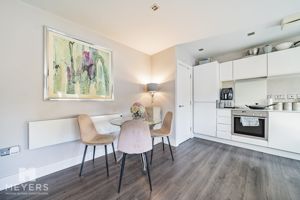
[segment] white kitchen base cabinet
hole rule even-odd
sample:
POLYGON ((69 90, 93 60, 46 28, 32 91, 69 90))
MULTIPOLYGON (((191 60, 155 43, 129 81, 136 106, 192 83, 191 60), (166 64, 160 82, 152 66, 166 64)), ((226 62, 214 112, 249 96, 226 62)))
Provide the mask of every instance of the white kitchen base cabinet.
POLYGON ((230 140, 232 139, 231 133, 227 131, 217 130, 217 137, 220 138, 230 140))
POLYGON ((231 140, 231 110, 229 109, 217 109, 217 137, 220 138, 224 139, 231 140))
POLYGON ((273 76, 291 74, 300 73, 300 47, 296 47, 298 48, 293 48, 276 52, 275 52, 268 54, 268 76, 273 76))
POLYGON ((253 56, 237 60, 233 61, 233 76, 234 80, 247 79, 251 78, 266 77, 267 75, 267 56, 266 54, 262 54, 264 55, 253 56))
POLYGON ((232 135, 232 140, 235 141, 243 143, 255 145, 259 146, 263 146, 268 147, 268 141, 264 140, 256 139, 248 137, 240 136, 236 135, 232 135))
POLYGON ((300 153, 300 113, 280 112, 270 112, 269 115, 269 147, 296 153, 300 153))
POLYGON ((194 132, 197 133, 205 135, 214 136, 216 136, 216 103, 206 103, 200 102, 202 103, 195 102, 194 105, 194 132))

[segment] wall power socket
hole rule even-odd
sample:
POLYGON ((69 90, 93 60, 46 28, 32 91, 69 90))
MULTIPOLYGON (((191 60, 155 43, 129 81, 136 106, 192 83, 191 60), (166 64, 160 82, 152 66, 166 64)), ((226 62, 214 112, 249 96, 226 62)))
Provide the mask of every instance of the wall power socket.
POLYGON ((18 145, 10 147, 10 154, 15 154, 20 152, 20 147, 21 146, 18 145))
POLYGON ((0 156, 7 156, 12 154, 16 154, 20 152, 20 146, 18 145, 14 146, 13 146, 5 148, 0 149, 0 156))
POLYGON ((289 99, 296 99, 297 95, 295 94, 288 94, 287 97, 289 99))
POLYGON ((0 154, 1 156, 5 156, 10 155, 10 148, 3 148, 1 149, 0 150, 0 154))

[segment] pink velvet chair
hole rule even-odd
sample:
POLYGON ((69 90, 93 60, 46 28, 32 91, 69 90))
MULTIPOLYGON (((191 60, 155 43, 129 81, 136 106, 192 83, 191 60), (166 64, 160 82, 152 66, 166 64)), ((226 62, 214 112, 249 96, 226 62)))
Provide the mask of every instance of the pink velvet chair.
POLYGON ((126 156, 128 154, 139 154, 142 156, 144 155, 146 162, 146 166, 150 187, 151 192, 152 188, 150 172, 149 167, 148 160, 146 152, 152 150, 151 134, 150 131, 149 126, 146 122, 141 119, 137 119, 139 120, 131 120, 124 122, 122 126, 121 125, 121 129, 118 142, 118 150, 122 152, 123 152, 123 156, 122 161, 120 175, 119 180, 118 193, 120 193, 122 178, 124 171, 126 156))

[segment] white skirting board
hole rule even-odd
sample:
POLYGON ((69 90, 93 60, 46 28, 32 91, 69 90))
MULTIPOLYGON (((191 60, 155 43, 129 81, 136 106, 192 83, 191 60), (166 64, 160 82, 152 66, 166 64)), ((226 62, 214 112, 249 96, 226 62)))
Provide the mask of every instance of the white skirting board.
MULTIPOLYGON (((74 141, 80 139, 79 127, 78 126, 77 118, 68 118, 64 119, 60 119, 40 121, 29 122, 29 149, 34 149, 62 143, 74 141)), ((94 123, 97 130, 102 133, 114 132, 119 130, 119 128, 110 124, 109 122, 110 120, 121 116, 121 114, 112 114, 108 115, 95 116, 91 117, 94 123)))
POLYGON ((194 134, 194 137, 212 141, 226 144, 243 148, 261 152, 274 155, 292 159, 299 160, 300 160, 300 154, 298 154, 290 152, 280 150, 267 147, 259 146, 235 141, 229 140, 213 137, 208 136, 199 134, 194 134))
MULTIPOLYGON (((35 178, 39 178, 50 174, 59 171, 73 166, 81 163, 82 159, 82 155, 81 155, 71 158, 58 162, 47 165, 37 168, 35 168, 35 178)), ((19 173, 13 175, 1 178, 0 181, 0 191, 26 182, 31 180, 22 181, 19 177, 19 173)), ((100 146, 96 149, 98 149, 95 154, 95 159, 104 155, 104 151, 100 146)), ((90 146, 88 151, 86 155, 85 161, 91 160, 92 158, 92 147, 90 146)), ((108 145, 108 153, 112 153, 112 149, 111 145, 108 145)), ((83 176, 85 172, 85 167, 83 170, 83 176)), ((84 147, 82 144, 82 149, 83 151, 84 147)), ((115 140, 115 147, 117 143, 115 140)), ((79 166, 78 168, 78 175, 79 173, 79 166)), ((112 165, 112 162, 108 164, 112 165)), ((26 169, 29 170, 31 169, 26 169)))

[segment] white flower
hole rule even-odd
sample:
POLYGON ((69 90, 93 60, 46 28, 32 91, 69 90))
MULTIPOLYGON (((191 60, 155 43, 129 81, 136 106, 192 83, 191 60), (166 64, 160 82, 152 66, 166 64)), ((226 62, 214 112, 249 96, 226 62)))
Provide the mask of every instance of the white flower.
POLYGON ((134 116, 139 117, 143 117, 143 116, 145 112, 145 108, 142 104, 138 103, 135 103, 131 106, 130 111, 134 116))

